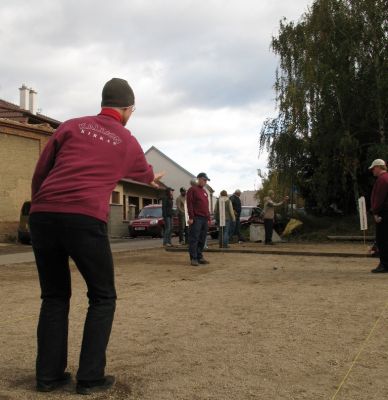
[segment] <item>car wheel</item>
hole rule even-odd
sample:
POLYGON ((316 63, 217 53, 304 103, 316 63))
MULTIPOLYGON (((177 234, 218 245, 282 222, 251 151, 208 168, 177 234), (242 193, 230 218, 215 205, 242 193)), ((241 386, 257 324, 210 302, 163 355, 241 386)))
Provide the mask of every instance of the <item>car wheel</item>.
POLYGON ((219 232, 217 231, 215 232, 211 232, 210 235, 212 239, 217 239, 219 235, 219 232))

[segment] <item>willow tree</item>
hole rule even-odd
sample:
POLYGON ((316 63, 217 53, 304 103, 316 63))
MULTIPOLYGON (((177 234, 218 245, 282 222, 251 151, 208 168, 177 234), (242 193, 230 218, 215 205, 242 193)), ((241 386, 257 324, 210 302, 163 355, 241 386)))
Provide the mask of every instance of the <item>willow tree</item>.
POLYGON ((387 12, 386 1, 368 0, 316 0, 297 23, 280 21, 279 35, 272 40, 272 49, 279 57, 280 61, 275 83, 278 117, 265 121, 260 134, 260 150, 266 147, 269 151, 269 168, 282 172, 285 179, 292 180, 309 204, 324 211, 333 202, 345 211, 353 211, 361 188, 364 193, 365 179, 365 168, 372 149, 376 149, 375 144, 385 144, 385 128, 387 121, 387 98, 388 80, 386 72, 387 54, 387 12))

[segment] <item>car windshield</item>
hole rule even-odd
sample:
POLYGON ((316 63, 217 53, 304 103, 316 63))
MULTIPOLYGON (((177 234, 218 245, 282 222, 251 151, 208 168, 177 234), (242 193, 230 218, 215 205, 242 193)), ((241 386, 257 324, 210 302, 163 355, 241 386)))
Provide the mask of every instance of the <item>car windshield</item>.
POLYGON ((143 208, 140 212, 138 216, 140 218, 158 218, 162 217, 162 208, 160 207, 156 207, 154 208, 143 208))
POLYGON ((251 216, 252 208, 242 208, 241 212, 240 217, 249 217, 251 216))

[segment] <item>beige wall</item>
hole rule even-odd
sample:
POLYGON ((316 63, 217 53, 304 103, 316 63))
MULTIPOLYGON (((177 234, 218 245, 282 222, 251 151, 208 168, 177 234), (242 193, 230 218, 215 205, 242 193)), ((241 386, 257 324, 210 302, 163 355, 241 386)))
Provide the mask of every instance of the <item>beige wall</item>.
POLYGON ((0 240, 16 238, 20 211, 23 201, 30 200, 31 192, 31 182, 36 163, 42 150, 47 142, 53 130, 45 126, 25 124, 0 118, 0 169, 1 173, 0 178, 0 240))
POLYGON ((0 166, 1 176, 0 199, 0 221, 13 221, 18 220, 21 206, 24 201, 30 200, 32 175, 39 156, 39 141, 35 139, 4 134, 0 132, 0 166))

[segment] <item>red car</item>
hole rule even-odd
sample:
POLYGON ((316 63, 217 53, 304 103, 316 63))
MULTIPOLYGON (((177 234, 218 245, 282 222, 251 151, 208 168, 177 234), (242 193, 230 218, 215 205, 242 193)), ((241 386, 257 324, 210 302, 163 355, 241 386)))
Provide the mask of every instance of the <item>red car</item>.
MULTIPOLYGON (((147 205, 141 210, 137 218, 129 222, 128 228, 130 237, 144 236, 163 237, 164 231, 164 221, 162 215, 162 204, 147 205)), ((173 221, 172 232, 177 235, 179 234, 179 222, 176 208, 173 211, 173 221)), ((213 215, 209 224, 208 233, 213 237, 214 234, 218 234, 213 215)))
MULTIPOLYGON (((164 221, 162 215, 162 204, 155 204, 146 206, 142 209, 137 217, 133 220, 129 222, 129 235, 132 237, 142 236, 163 237, 164 231, 164 221)), ((173 217, 173 224, 172 231, 177 234, 179 231, 179 225, 177 213, 177 209, 173 209, 174 216, 173 217)))

